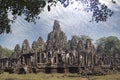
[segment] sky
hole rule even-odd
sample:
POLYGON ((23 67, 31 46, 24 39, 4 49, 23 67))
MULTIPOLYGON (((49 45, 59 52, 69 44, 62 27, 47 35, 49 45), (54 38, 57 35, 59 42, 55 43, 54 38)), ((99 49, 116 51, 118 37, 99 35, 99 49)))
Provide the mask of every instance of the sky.
MULTIPOLYGON (((44 10, 40 15, 39 13, 40 19, 38 20, 36 20, 36 24, 32 23, 28 23, 28 22, 24 20, 24 16, 18 17, 15 23, 11 25, 12 31, 12 33, 8 34, 5 33, 0 35, 0 45, 5 48, 7 48, 13 50, 16 44, 20 44, 20 46, 21 46, 24 40, 24 39, 28 39, 31 47, 32 42, 35 41, 41 36, 46 43, 48 33, 52 32, 54 20, 58 20, 60 23, 61 29, 66 35, 68 40, 72 38, 71 37, 72 35, 76 35, 80 36, 81 35, 85 35, 89 36, 93 39, 93 43, 94 42, 98 39, 102 37, 113 36, 117 36, 120 40, 120 0, 115 0, 117 4, 113 4, 110 0, 100 0, 100 2, 104 3, 114 12, 113 16, 109 18, 106 22, 98 22, 100 23, 93 22, 89 22, 91 19, 92 14, 90 13, 85 12, 80 10, 76 10, 77 3, 76 3, 65 8, 59 3, 58 3, 56 7, 52 7, 50 12, 47 11, 47 7, 46 6, 44 10)), ((13 16, 9 14, 10 19, 13 16)), ((82 7, 81 5, 80 7, 82 7)))

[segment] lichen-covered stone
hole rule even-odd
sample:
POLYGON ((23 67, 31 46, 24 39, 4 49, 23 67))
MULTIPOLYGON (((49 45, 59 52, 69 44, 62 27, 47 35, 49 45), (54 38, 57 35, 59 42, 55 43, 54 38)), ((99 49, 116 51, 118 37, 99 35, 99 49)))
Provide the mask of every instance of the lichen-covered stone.
POLYGON ((46 50, 45 49, 45 44, 42 38, 43 37, 39 37, 37 41, 37 48, 39 52, 46 50))
POLYGON ((36 50, 37 52, 38 45, 37 47, 37 42, 35 41, 33 41, 32 46, 31 52, 34 53, 35 53, 36 50))
POLYGON ((48 34, 47 43, 47 50, 52 50, 53 51, 59 49, 65 49, 66 44, 67 42, 67 38, 64 32, 62 30, 61 32, 59 21, 55 20, 54 23, 53 27, 53 31, 48 34))
POLYGON ((29 43, 27 39, 26 38, 23 42, 22 47, 22 53, 25 54, 30 53, 30 48, 29 43))
POLYGON ((9 54, 4 50, 3 49, 1 55, 0 53, 0 58, 8 58, 9 56, 9 54))
POLYGON ((72 36, 72 38, 70 42, 70 46, 72 50, 76 50, 77 48, 78 41, 79 41, 77 36, 72 36))
POLYGON ((16 44, 15 49, 14 47, 14 52, 12 53, 11 58, 17 59, 21 54, 21 49, 19 44, 16 44))

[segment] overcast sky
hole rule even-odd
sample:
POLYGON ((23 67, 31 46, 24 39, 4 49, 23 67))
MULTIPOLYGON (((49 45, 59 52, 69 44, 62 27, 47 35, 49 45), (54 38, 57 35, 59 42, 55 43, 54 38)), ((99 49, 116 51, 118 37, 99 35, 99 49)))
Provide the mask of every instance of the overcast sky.
MULTIPOLYGON (((61 29, 65 32, 68 39, 71 39, 71 36, 74 35, 86 35, 91 37, 94 41, 102 37, 113 36, 117 36, 120 40, 120 1, 118 0, 116 0, 117 4, 113 4, 108 0, 101 0, 102 3, 103 1, 107 4, 110 9, 114 11, 114 13, 112 17, 107 20, 107 22, 102 22, 98 23, 94 22, 89 22, 91 19, 91 13, 89 13, 82 11, 76 10, 75 7, 77 5, 68 6, 67 8, 63 8, 59 3, 56 7, 52 7, 50 12, 46 11, 48 10, 46 9, 39 15, 40 17, 40 19, 36 21, 36 24, 26 22, 23 18, 24 16, 18 18, 14 24, 13 23, 11 27, 12 29, 12 33, 8 34, 4 34, 0 35, 0 45, 2 45, 2 46, 10 49, 14 49, 14 48, 16 44, 20 44, 21 45, 24 39, 28 39, 28 40, 30 44, 31 45, 33 41, 38 39, 39 35, 40 36, 46 41, 48 33, 52 31, 54 19, 59 20, 61 27, 61 29)), ((11 17, 11 15, 8 16, 11 17)))

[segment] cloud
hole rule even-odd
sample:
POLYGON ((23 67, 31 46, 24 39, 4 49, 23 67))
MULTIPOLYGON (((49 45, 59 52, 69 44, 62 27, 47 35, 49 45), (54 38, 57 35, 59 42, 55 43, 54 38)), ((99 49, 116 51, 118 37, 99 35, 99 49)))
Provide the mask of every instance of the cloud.
MULTIPOLYGON (((111 35, 116 36, 120 38, 120 26, 119 28, 120 22, 120 14, 119 16, 120 10, 120 4, 119 0, 117 0, 117 5, 112 5, 111 7, 109 6, 113 11, 114 9, 114 15, 105 22, 95 23, 97 22, 89 22, 91 19, 91 13, 84 12, 77 10, 74 9, 74 5, 73 7, 69 6, 67 8, 63 8, 59 3, 56 7, 52 7, 50 12, 47 11, 47 6, 44 11, 40 15, 39 14, 40 18, 39 20, 36 20, 36 24, 26 22, 23 18, 24 18, 24 16, 20 17, 18 17, 17 21, 16 19, 16 23, 12 24, 12 33, 10 34, 4 34, 0 35, 0 45, 1 45, 10 49, 13 49, 16 44, 20 44, 21 45, 24 39, 28 39, 28 40, 30 44, 31 45, 33 41, 38 39, 39 36, 43 37, 44 41, 46 41, 48 33, 52 31, 53 25, 54 20, 56 19, 60 21, 61 28, 66 34, 68 38, 69 39, 70 39, 72 35, 87 35, 94 39, 95 40, 101 37, 105 36, 109 36, 111 35), (71 9, 72 7, 73 9, 71 9)), ((10 14, 9 16, 11 16, 10 14)))

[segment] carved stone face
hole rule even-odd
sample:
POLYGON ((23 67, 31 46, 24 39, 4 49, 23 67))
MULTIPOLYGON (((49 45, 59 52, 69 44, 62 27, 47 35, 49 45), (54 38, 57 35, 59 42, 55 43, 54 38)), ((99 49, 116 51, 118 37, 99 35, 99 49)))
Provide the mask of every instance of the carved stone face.
POLYGON ((90 47, 92 45, 91 40, 92 39, 87 39, 86 42, 86 46, 90 47))
POLYGON ((33 50, 37 49, 37 42, 35 40, 32 44, 32 49, 35 49, 33 50))
POLYGON ((78 42, 77 49, 82 50, 83 50, 83 46, 84 48, 82 41, 81 40, 78 42))
POLYGON ((76 36, 73 36, 70 43, 71 49, 74 50, 77 48, 78 40, 76 36))
POLYGON ((14 49, 14 52, 19 53, 20 52, 20 48, 19 44, 17 44, 14 49))
POLYGON ((38 48, 40 51, 44 49, 45 47, 44 41, 43 41, 42 37, 39 37, 37 41, 37 44, 38 48))
POLYGON ((22 47, 22 51, 26 51, 30 50, 30 47, 27 39, 26 38, 23 42, 22 47))
POLYGON ((27 49, 27 44, 25 43, 23 43, 23 45, 22 49, 25 50, 27 49))
POLYGON ((54 22, 53 31, 48 34, 47 45, 47 49, 49 50, 53 50, 53 51, 57 49, 61 49, 59 48, 64 49, 65 47, 66 42, 67 44, 67 38, 64 32, 62 31, 61 31, 59 23, 59 21, 55 20, 54 22))
POLYGON ((42 45, 44 43, 42 37, 39 37, 38 42, 37 40, 38 45, 42 45))
POLYGON ((55 20, 54 22, 53 31, 60 31, 60 25, 58 20, 55 20))

